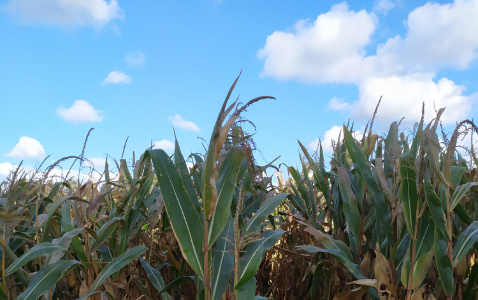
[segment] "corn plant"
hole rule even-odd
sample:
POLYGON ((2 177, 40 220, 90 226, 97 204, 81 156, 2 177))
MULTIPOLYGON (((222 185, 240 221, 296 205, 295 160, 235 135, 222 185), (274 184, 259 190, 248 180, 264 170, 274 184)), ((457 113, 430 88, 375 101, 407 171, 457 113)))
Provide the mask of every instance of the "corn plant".
MULTIPOLYGON (((456 153, 456 143, 462 126, 468 124, 477 129, 470 120, 459 123, 443 151, 440 145, 436 131, 443 108, 432 123, 424 128, 422 120, 417 126, 410 143, 403 133, 399 135, 397 121, 391 125, 387 136, 382 140, 370 131, 360 140, 356 140, 347 126, 343 126, 343 138, 336 146, 330 170, 325 176, 319 159, 318 166, 312 159, 304 146, 300 145, 307 159, 304 163, 302 178, 293 168, 289 168, 296 183, 291 186, 296 195, 291 204, 294 209, 303 215, 298 221, 313 238, 314 242, 308 245, 297 246, 297 249, 317 254, 321 259, 328 257, 339 262, 350 276, 349 282, 362 287, 337 294, 337 299, 351 299, 349 297, 361 297, 368 291, 369 297, 384 299, 429 299, 443 297, 450 299, 455 295, 461 299, 464 295, 475 295, 476 268, 469 270, 470 251, 478 238, 476 226, 465 207, 474 207, 475 203, 471 200, 476 199, 476 171, 469 170, 460 155, 456 153), (462 280, 467 276, 474 280, 466 286, 462 280), (331 201, 327 199, 327 192, 323 192, 324 186, 330 189, 331 201), (314 183, 308 176, 310 170, 314 176, 314 183), (313 206, 317 206, 323 210, 313 211, 313 206), (326 215, 331 215, 327 222, 326 215), (431 293, 430 284, 434 288, 431 293)), ((335 283, 343 289, 349 289, 343 284, 335 283)), ((325 268, 322 262, 318 267, 325 268)))
POLYGON ((261 231, 261 224, 285 198, 287 194, 278 194, 261 203, 257 210, 249 211, 244 206, 246 196, 249 201, 256 202, 257 195, 253 196, 247 194, 255 175, 249 170, 247 160, 244 156, 248 154, 247 148, 241 147, 241 143, 228 139, 229 131, 236 135, 241 131, 240 127, 235 126, 235 122, 249 105, 262 99, 273 98, 266 96, 255 98, 243 106, 236 107, 237 101, 228 106, 226 106, 239 76, 228 92, 214 127, 205 161, 199 160, 202 169, 200 175, 192 176, 187 169, 177 141, 173 163, 163 150, 152 150, 148 152, 151 157, 169 218, 183 255, 200 280, 198 287, 198 294, 205 299, 221 299, 228 286, 232 286, 232 295, 237 299, 255 299, 256 281, 254 277, 259 267, 264 251, 272 247, 283 233, 282 229, 261 231), (248 222, 243 221, 247 216, 248 222), (225 120, 234 109, 233 113, 225 120))

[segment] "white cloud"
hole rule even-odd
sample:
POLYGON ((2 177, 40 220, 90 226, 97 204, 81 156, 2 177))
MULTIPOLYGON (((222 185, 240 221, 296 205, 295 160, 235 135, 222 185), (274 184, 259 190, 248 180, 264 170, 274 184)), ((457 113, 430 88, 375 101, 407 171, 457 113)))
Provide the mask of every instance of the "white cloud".
MULTIPOLYGON (((319 15, 315 22, 311 23, 303 20, 297 23, 293 32, 283 32, 277 31, 267 37, 265 45, 258 53, 259 58, 265 59, 262 76, 269 76, 281 79, 294 79, 307 82, 320 83, 354 83, 359 89, 359 99, 352 103, 334 97, 328 104, 331 110, 345 110, 362 119, 370 119, 379 98, 383 96, 382 102, 377 118, 383 121, 391 121, 406 117, 408 122, 419 121, 421 114, 421 103, 425 102, 428 119, 434 117, 434 108, 448 107, 442 119, 446 123, 452 123, 467 117, 471 112, 477 95, 464 95, 465 87, 456 84, 448 78, 435 79, 436 73, 443 68, 467 69, 478 56, 478 31, 471 28, 478 28, 478 1, 466 0, 457 0, 448 4, 428 3, 413 10, 406 21, 407 33, 403 36, 397 35, 377 46, 375 54, 366 55, 366 47, 370 47, 370 36, 375 32, 377 20, 376 14, 363 11, 351 11, 345 3, 332 6, 330 11, 319 15)), ((386 0, 376 0, 374 9, 378 14, 392 8, 400 1, 386 0)))
POLYGON ((406 76, 393 76, 382 78, 372 78, 365 81, 359 88, 359 100, 353 103, 350 110, 355 117, 364 120, 370 119, 381 96, 382 100, 377 113, 376 120, 381 121, 397 121, 404 117, 406 122, 414 122, 421 119, 422 103, 425 102, 425 120, 429 121, 436 116, 435 109, 447 107, 441 119, 444 124, 449 124, 465 119, 467 115, 472 109, 472 98, 461 95, 465 88, 457 85, 449 79, 443 78, 436 83, 431 78, 424 76, 418 76, 408 75, 406 76))
POLYGON ((120 71, 111 71, 105 79, 104 78, 103 84, 116 84, 121 83, 128 84, 132 82, 131 76, 127 75, 124 73, 120 71))
POLYGON ((66 108, 62 106, 57 108, 57 113, 60 117, 66 121, 75 123, 88 122, 101 122, 103 118, 101 115, 103 111, 96 110, 91 104, 84 100, 75 100, 74 104, 70 108, 66 108))
POLYGON ((22 23, 34 23, 58 25, 64 27, 86 26, 89 25, 101 27, 108 23, 114 19, 123 19, 123 13, 116 0, 112 0, 108 2, 104 0, 15 0, 11 0, 6 4, 2 8, 11 14, 22 23))
POLYGON ((126 55, 125 58, 126 63, 131 67, 140 67, 144 65, 145 60, 145 56, 143 52, 138 50, 138 51, 133 52, 126 55))
POLYGON ((398 62, 406 68, 413 68, 417 70, 436 71, 440 68, 445 67, 464 69, 477 57, 478 43, 478 30, 472 30, 478 27, 478 1, 456 0, 454 3, 442 4, 429 2, 411 12, 406 23, 408 30, 406 37, 397 36, 389 40, 381 47, 377 49, 378 61, 398 62))
MULTIPOLYGON (((339 137, 339 134, 343 139, 342 126, 340 126, 334 125, 334 126, 325 132, 323 136, 323 139, 320 139, 322 144, 323 151, 329 153, 333 152, 332 144, 333 142, 331 141, 337 141, 339 137)), ((317 138, 309 144, 309 149, 313 150, 314 151, 318 149, 319 142, 319 138, 317 138)))
POLYGON ((182 118, 181 115, 178 114, 173 117, 171 115, 168 119, 171 121, 172 125, 185 130, 190 131, 194 131, 199 132, 200 130, 200 128, 194 123, 190 121, 188 121, 182 118))
POLYGON ((172 152, 175 148, 175 143, 170 141, 166 139, 162 139, 164 140, 157 141, 153 143, 153 149, 162 149, 167 152, 172 152))
POLYGON ((373 8, 374 11, 381 14, 387 14, 388 12, 389 11, 395 7, 397 5, 393 2, 395 1, 387 0, 375 0, 373 8))
POLYGON ((340 111, 344 111, 349 109, 350 105, 349 103, 345 102, 346 101, 342 98, 333 97, 329 102, 328 104, 328 108, 332 110, 340 111))
MULTIPOLYGON (((343 126, 335 125, 324 133, 323 138, 320 139, 324 153, 332 153, 334 149, 333 150, 333 145, 336 145, 340 135, 340 138, 342 141, 344 136, 343 131, 343 126)), ((317 138, 309 144, 308 148, 313 151, 318 150, 319 138, 317 138)), ((362 130, 354 129, 353 136, 357 139, 362 138, 363 134, 363 127, 362 130)))
POLYGON ((17 168, 17 166, 15 166, 12 164, 8 162, 4 163, 1 163, 0 166, 0 176, 5 177, 7 176, 17 168))
POLYGON ((308 82, 324 83, 339 82, 355 82, 367 72, 363 60, 365 53, 364 48, 370 41, 370 37, 375 30, 376 16, 372 13, 368 13, 364 10, 357 12, 349 11, 346 2, 332 6, 329 12, 319 15, 313 23, 303 20, 296 23, 294 32, 283 32, 277 31, 267 37, 266 44, 258 53, 258 57, 265 60, 262 76, 271 76, 281 79, 297 79, 308 82))
POLYGON ((24 136, 19 139, 19 141, 12 150, 7 154, 11 157, 24 159, 22 158, 43 158, 45 155, 45 151, 43 146, 35 139, 28 137, 24 136))
MULTIPOLYGON (((95 170, 99 172, 103 172, 105 168, 106 159, 99 157, 91 157, 93 158, 88 158, 88 160, 91 164, 91 165, 95 170)), ((87 165, 89 164, 85 164, 83 165, 87 165)))

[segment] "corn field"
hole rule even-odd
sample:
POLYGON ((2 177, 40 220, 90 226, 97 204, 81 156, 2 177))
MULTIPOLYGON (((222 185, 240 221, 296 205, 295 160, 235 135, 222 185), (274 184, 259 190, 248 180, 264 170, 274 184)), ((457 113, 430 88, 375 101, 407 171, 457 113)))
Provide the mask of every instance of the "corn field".
MULTIPOLYGON (((48 174, 55 164, 38 176, 31 176, 18 169, 4 180, 0 192, 0 239, 2 264, 0 299, 179 299, 230 300, 269 299, 378 299, 478 299, 478 271, 476 242, 478 238, 478 161, 472 146, 469 150, 470 161, 466 161, 457 149, 457 143, 467 131, 478 132, 478 128, 469 120, 461 121, 450 137, 441 133, 440 118, 445 109, 440 109, 431 124, 425 124, 423 119, 409 132, 400 131, 399 122, 392 123, 387 133, 382 135, 373 132, 373 118, 360 136, 351 125, 344 125, 330 159, 325 157, 321 146, 314 153, 298 142, 300 167, 287 167, 287 175, 278 173, 275 179, 262 175, 274 165, 258 166, 254 158, 254 142, 241 126, 244 120, 240 115, 255 102, 273 98, 268 96, 258 97, 242 105, 236 102, 228 103, 239 76, 230 89, 218 115, 206 153, 184 157, 177 140, 172 157, 162 150, 149 149, 129 165, 125 159, 107 161, 101 180, 81 183, 76 179, 53 180, 48 174), (117 177, 110 173, 111 165, 119 169, 117 177)), ((61 158, 81 160, 81 156, 61 158)))

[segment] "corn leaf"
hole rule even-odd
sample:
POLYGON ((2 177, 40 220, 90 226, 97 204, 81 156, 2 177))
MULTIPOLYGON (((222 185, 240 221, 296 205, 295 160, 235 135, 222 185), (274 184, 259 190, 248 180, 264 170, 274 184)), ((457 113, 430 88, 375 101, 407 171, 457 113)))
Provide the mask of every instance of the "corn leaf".
POLYGON ((456 206, 463 198, 470 189, 471 187, 476 186, 478 185, 478 182, 470 182, 457 186, 453 194, 450 205, 452 210, 453 209, 456 207, 456 206))
POLYGON ((259 268, 263 256, 265 251, 273 247, 283 234, 285 230, 279 229, 275 230, 269 230, 262 233, 259 239, 249 244, 246 249, 246 252, 240 260, 239 263, 239 279, 235 287, 237 289, 249 282, 256 274, 259 268))
POLYGON ((5 271, 5 277, 11 274, 19 269, 28 262, 40 256, 45 255, 49 255, 57 251, 64 251, 68 250, 59 245, 57 245, 50 243, 46 242, 41 244, 36 245, 26 252, 12 263, 5 271))
MULTIPOLYGON (((152 267, 148 264, 146 260, 140 257, 139 259, 141 264, 143 268, 146 272, 153 285, 158 291, 162 291, 165 287, 165 284, 160 272, 156 269, 152 267)), ((162 299, 167 300, 171 300, 171 296, 167 293, 165 292, 161 294, 162 299)))
POLYGON ((254 215, 247 223, 245 227, 245 232, 249 233, 256 232, 260 231, 260 227, 263 222, 282 202, 289 194, 285 193, 281 193, 272 197, 267 200, 262 204, 254 215))
POLYGON ((219 171, 217 183, 218 199, 216 207, 209 224, 209 234, 208 238, 209 248, 210 249, 225 227, 231 213, 231 205, 235 190, 237 178, 243 158, 243 154, 238 150, 233 149, 228 152, 223 162, 219 171))
POLYGON ((123 219, 119 217, 114 217, 103 225, 97 232, 96 236, 97 235, 98 239, 95 239, 90 248, 90 252, 94 251, 103 244, 106 239, 115 231, 120 223, 124 223, 123 219))
POLYGON ((175 139, 175 144, 174 161, 183 181, 185 187, 194 206, 198 214, 202 213, 201 212, 201 208, 194 185, 190 175, 184 158, 181 152, 179 144, 177 139, 175 139))
POLYGON ((352 189, 350 179, 347 172, 345 168, 341 167, 337 167, 337 171, 339 180, 339 186, 343 200, 343 209, 345 216, 349 229, 352 233, 355 239, 355 253, 359 253, 358 252, 359 245, 361 241, 360 233, 361 229, 361 217, 358 206, 358 202, 355 194, 352 189))
POLYGON ((53 264, 44 266, 33 278, 30 283, 26 290, 15 299, 20 300, 35 300, 41 296, 45 292, 55 285, 58 280, 62 277, 64 272, 72 266, 76 264, 80 264, 80 262, 73 260, 61 260, 53 264))
POLYGON ((229 280, 234 267, 234 256, 232 247, 230 246, 234 244, 234 224, 232 216, 230 216, 229 220, 217 241, 214 251, 214 256, 212 265, 213 273, 211 284, 211 299, 216 300, 220 300, 228 286, 229 280))
POLYGON ((470 225, 459 235, 456 243, 453 249, 453 265, 455 266, 461 261, 474 245, 478 239, 478 221, 475 221, 470 225))
POLYGON ((355 278, 360 279, 365 279, 357 264, 354 264, 345 252, 337 248, 320 248, 316 246, 310 245, 302 245, 300 246, 296 246, 297 250, 302 250, 306 251, 310 253, 326 253, 330 254, 347 268, 347 269, 355 278))
POLYGON ((436 227, 440 234, 448 240, 450 240, 446 226, 446 218, 442 203, 435 191, 429 177, 427 175, 425 181, 425 186, 426 198, 428 206, 430 210, 436 227))
POLYGON ((416 220, 417 207, 418 199, 418 194, 416 186, 415 159, 409 153, 405 153, 399 158, 400 164, 401 187, 400 198, 403 205, 403 213, 405 221, 407 228, 412 236, 414 231, 416 220))
POLYGON ((200 278, 204 277, 203 254, 203 244, 204 230, 202 222, 186 190, 179 174, 177 170, 167 154, 162 149, 148 151, 152 159, 165 205, 172 227, 181 249, 183 256, 200 278))
POLYGON ((434 239, 435 255, 435 260, 438 271, 444 292, 448 297, 454 294, 456 287, 453 275, 453 266, 451 261, 447 254, 448 245, 448 241, 435 229, 434 239))
POLYGON ((255 294, 256 290, 256 280, 254 276, 253 278, 239 288, 237 292, 237 299, 246 300, 255 300, 256 298, 255 294))
POLYGON ((104 267, 98 275, 91 288, 91 291, 95 291, 110 275, 119 271, 133 260, 144 253, 149 249, 142 245, 140 245, 128 250, 123 254, 117 257, 104 267))
POLYGON ((371 170, 364 155, 356 143, 348 129, 345 126, 343 127, 345 144, 358 172, 363 178, 372 196, 376 209, 376 214, 380 216, 377 220, 377 226, 378 236, 382 239, 386 235, 390 244, 393 240, 391 222, 391 214, 383 198, 383 196, 376 182, 375 181, 371 170))

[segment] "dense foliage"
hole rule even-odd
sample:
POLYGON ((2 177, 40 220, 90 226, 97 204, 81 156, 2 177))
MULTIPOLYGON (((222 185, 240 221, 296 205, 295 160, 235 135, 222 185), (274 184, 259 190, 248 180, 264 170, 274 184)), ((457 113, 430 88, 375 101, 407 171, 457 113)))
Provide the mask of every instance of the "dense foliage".
MULTIPOLYGON (((39 177, 16 170, 1 185, 0 216, 2 271, 0 299, 77 299, 140 299, 310 299, 476 299, 478 283, 478 268, 475 264, 478 234, 478 199, 477 160, 472 147, 469 152, 472 162, 466 162, 457 150, 457 140, 467 130, 478 131, 471 121, 460 122, 451 136, 438 137, 442 109, 428 126, 421 120, 410 133, 400 132, 398 123, 394 121, 385 137, 372 132, 373 119, 361 136, 354 137, 353 127, 344 125, 328 165, 321 147, 313 154, 299 141, 301 170, 288 166, 288 177, 277 176, 276 184, 263 172, 272 165, 258 166, 253 158, 254 143, 241 127, 241 113, 254 102, 271 97, 258 97, 243 105, 235 103, 227 105, 237 78, 227 96, 216 121, 206 155, 193 154, 185 160, 177 140, 174 153, 171 157, 162 150, 148 150, 129 165, 126 160, 115 161, 119 175, 113 177, 107 161, 102 178, 81 184, 74 179, 53 180, 48 175, 50 168, 39 177)), ((83 160, 82 156, 69 158, 83 160)))

